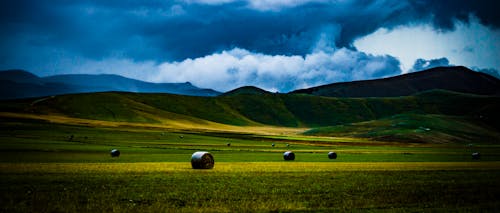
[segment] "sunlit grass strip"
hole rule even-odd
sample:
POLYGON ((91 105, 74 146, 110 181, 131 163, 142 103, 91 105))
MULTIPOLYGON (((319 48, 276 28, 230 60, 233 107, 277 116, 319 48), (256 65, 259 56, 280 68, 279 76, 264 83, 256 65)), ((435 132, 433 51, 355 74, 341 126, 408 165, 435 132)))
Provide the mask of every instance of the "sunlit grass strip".
MULTIPOLYGON (((376 163, 354 162, 344 163, 346 162, 247 162, 226 163, 222 162, 216 165, 212 170, 202 172, 318 172, 341 171, 426 171, 449 170, 500 170, 500 162, 380 162, 376 163)), ((200 172, 192 169, 190 163, 169 162, 167 163, 0 163, 0 173, 98 173, 139 173, 162 172, 200 172)))
POLYGON ((328 137, 316 136, 296 135, 270 135, 265 137, 268 138, 273 139, 292 140, 308 142, 337 142, 335 143, 342 142, 346 143, 353 142, 376 143, 375 142, 375 141, 369 139, 363 138, 343 137, 328 137))
POLYGON ((296 135, 307 130, 307 128, 279 127, 280 126, 244 126, 244 127, 218 123, 200 119, 192 118, 199 122, 194 122, 187 120, 173 120, 161 119, 161 124, 147 123, 121 122, 108 121, 77 118, 54 114, 44 115, 20 113, 0 112, 0 117, 11 118, 18 118, 50 121, 48 122, 63 124, 71 124, 84 126, 103 127, 110 127, 114 128, 119 127, 123 129, 132 130, 136 128, 145 129, 179 130, 198 131, 211 131, 243 133, 279 135, 286 134, 296 135))
MULTIPOLYGON (((290 149, 281 148, 269 149, 242 149, 245 150, 257 151, 272 152, 283 152, 288 150, 292 150, 297 153, 321 153, 326 155, 329 151, 336 150, 340 153, 345 154, 405 154, 403 153, 418 154, 458 154, 458 151, 451 151, 429 150, 422 150, 424 151, 419 150, 417 151, 408 149, 408 150, 371 150, 366 150, 366 151, 358 149, 343 149, 342 147, 338 148, 339 147, 320 149, 297 149, 293 147, 290 149)), ((257 147, 255 146, 247 146, 250 147, 257 147)), ((235 150, 233 149, 226 149, 229 150, 235 150)), ((217 146, 223 146, 222 144, 217 146)), ((245 146, 240 146, 243 147, 245 146)))

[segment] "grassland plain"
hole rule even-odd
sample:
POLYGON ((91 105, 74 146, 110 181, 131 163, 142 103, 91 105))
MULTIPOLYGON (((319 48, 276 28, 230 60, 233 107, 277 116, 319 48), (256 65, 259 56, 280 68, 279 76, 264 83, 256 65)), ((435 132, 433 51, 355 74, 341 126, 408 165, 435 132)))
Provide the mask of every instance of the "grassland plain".
POLYGON ((167 211, 188 212, 310 211, 460 211, 464 212, 477 211, 498 211, 500 205, 497 199, 500 187, 498 163, 424 163, 393 163, 388 165, 381 163, 334 165, 334 163, 277 163, 218 163, 213 170, 192 170, 187 163, 113 163, 95 164, 79 163, 17 164, 2 164, 2 182, 1 189, 2 211, 11 212, 161 212, 167 211))
POLYGON ((0 102, 0 212, 208 212, 381 211, 483 211, 500 212, 500 146, 498 142, 498 97, 479 96, 439 91, 434 91, 406 97, 390 98, 328 98, 305 95, 261 94, 240 94, 209 98, 156 94, 110 93, 82 94, 0 102), (215 157, 215 168, 211 170, 192 170, 190 164, 191 154, 196 151, 210 151, 215 157), (295 151, 296 161, 283 162, 283 151, 295 151), (123 153, 117 158, 110 157, 109 150, 117 148, 123 153), (337 151, 338 157, 335 161, 327 158, 328 151, 337 151), (481 160, 472 160, 471 152, 481 152, 481 160))
POLYGON ((321 212, 344 211, 452 211, 456 212, 485 211, 495 212, 500 210, 500 145, 478 141, 473 146, 461 143, 445 144, 380 142, 362 138, 305 136, 297 134, 285 134, 270 127, 271 135, 217 131, 162 128, 107 121, 111 125, 99 125, 75 123, 69 118, 68 122, 51 122, 41 119, 2 117, 0 136, 0 188, 1 212, 270 212, 299 212, 304 211, 321 212), (189 162, 191 154, 199 150, 210 151, 216 159, 215 168, 211 170, 192 170, 189 162), (295 162, 283 162, 282 153, 287 150, 293 150, 297 156, 295 162), (108 151, 117 147, 123 154, 117 158, 111 158, 108 151), (470 153, 474 151, 482 152, 482 160, 472 160, 470 153), (326 155, 328 151, 337 151, 339 158, 331 161, 326 155))

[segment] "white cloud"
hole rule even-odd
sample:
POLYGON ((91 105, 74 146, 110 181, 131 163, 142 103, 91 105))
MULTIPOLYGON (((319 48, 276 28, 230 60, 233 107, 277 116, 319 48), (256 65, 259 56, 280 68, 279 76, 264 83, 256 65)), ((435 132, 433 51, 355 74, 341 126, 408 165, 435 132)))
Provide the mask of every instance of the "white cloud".
POLYGON ((470 23, 456 22, 454 31, 439 32, 435 30, 432 26, 428 24, 404 26, 389 30, 382 28, 371 34, 356 40, 354 46, 361 51, 373 54, 388 54, 397 57, 401 62, 401 67, 404 72, 409 72, 416 60, 420 58, 431 59, 446 57, 450 63, 470 67, 479 67, 492 68, 500 70, 500 60, 498 60, 500 45, 500 30, 489 28, 481 24, 477 18, 471 16, 470 23))
POLYGON ((183 0, 187 3, 192 3, 212 5, 217 5, 236 2, 245 2, 248 7, 256 10, 265 11, 277 11, 286 8, 291 8, 310 3, 322 3, 335 2, 332 0, 183 0))
POLYGON ((189 3, 206 4, 211 5, 215 5, 229 3, 236 2, 240 0, 184 0, 184 2, 189 3))
POLYGON ((304 57, 300 56, 265 55, 260 53, 255 53, 242 49, 236 48, 231 50, 213 54, 194 59, 187 59, 180 62, 164 63, 159 66, 159 73, 149 80, 157 82, 184 82, 188 81, 199 87, 212 88, 221 91, 226 91, 246 85, 253 85, 268 90, 285 92, 296 89, 336 82, 377 78, 400 74, 399 62, 390 56, 375 56, 342 48, 331 52, 318 51, 308 54, 304 57))
POLYGON ((280 1, 274 0, 248 0, 247 2, 250 7, 255 9, 264 11, 271 10, 279 10, 283 8, 290 8, 295 7, 309 3, 322 3, 331 2, 331 0, 278 0, 280 1))

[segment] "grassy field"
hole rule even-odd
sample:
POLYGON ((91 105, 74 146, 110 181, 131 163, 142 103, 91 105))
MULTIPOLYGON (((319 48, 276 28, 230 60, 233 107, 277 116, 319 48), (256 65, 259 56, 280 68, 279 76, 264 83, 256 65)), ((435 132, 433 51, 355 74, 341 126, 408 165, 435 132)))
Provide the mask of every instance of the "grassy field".
POLYGON ((499 212, 500 205, 500 145, 478 140, 472 145, 461 143, 402 143, 370 140, 365 138, 304 136, 297 133, 304 129, 283 128, 266 126, 244 127, 231 127, 230 131, 190 129, 176 127, 164 128, 159 124, 151 124, 87 120, 63 117, 57 119, 52 115, 31 115, 35 117, 2 116, 0 126, 0 212, 249 212, 300 212, 304 211, 321 212, 344 211, 415 211, 419 212, 438 211, 468 212, 473 211, 499 212), (215 168, 210 170, 191 170, 190 159, 192 153, 200 150, 209 151, 215 156, 215 168), (287 150, 293 150, 296 155, 296 161, 284 162, 282 153, 287 150), (110 157, 109 152, 114 147, 123 153, 117 158, 110 157), (339 157, 334 161, 327 158, 328 151, 336 151, 339 157), (481 160, 475 160, 471 158, 471 152, 481 152, 481 160))
POLYGON ((6 212, 24 212, 28 211, 43 212, 66 211, 85 212, 116 212, 131 211, 135 212, 182 211, 232 212, 251 211, 356 211, 360 210, 421 211, 498 211, 500 206, 497 200, 500 187, 499 179, 500 172, 498 163, 341 163, 290 163, 286 162, 266 163, 227 163, 217 163, 213 170, 192 170, 188 163, 132 163, 128 164, 108 163, 88 163, 1 164, 2 189, 2 210, 6 212))
POLYGON ((212 98, 182 96, 163 94, 101 93, 67 95, 0 102, 0 212, 296 212, 369 211, 418 212, 441 211, 466 212, 477 211, 500 212, 500 159, 498 97, 479 96, 439 91, 431 91, 412 96, 391 98, 331 98, 306 95, 264 94, 233 94, 212 98), (192 170, 190 163, 191 154, 197 151, 209 151, 215 157, 215 167, 210 170, 192 170), (292 150, 297 158, 293 161, 283 161, 283 152, 292 150), (110 156, 110 149, 119 149, 122 154, 117 159, 110 156), (326 158, 329 151, 335 151, 339 157, 334 160, 326 158), (481 152, 480 160, 472 160, 472 152, 481 152))

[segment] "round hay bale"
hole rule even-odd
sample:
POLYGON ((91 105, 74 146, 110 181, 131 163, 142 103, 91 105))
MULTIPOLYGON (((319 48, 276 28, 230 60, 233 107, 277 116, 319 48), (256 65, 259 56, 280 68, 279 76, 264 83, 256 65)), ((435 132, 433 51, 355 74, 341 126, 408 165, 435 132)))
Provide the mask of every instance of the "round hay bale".
POLYGON ((477 160, 481 159, 480 158, 480 153, 479 152, 476 152, 472 153, 472 159, 477 160))
POLYGON ((293 160, 295 159, 295 155, 292 151, 289 151, 285 152, 283 156, 284 158, 284 160, 289 161, 293 160))
POLYGON ((116 149, 112 149, 110 153, 111 157, 119 157, 120 155, 120 151, 116 149))
POLYGON ((272 147, 275 147, 275 145, 276 144, 272 143, 272 147))
POLYGON ((329 152, 328 154, 328 158, 331 159, 336 159, 337 158, 337 154, 334 152, 329 152))
POLYGON ((192 154, 191 160, 192 168, 194 169, 212 169, 214 166, 214 159, 212 155, 208 152, 203 152, 199 151, 192 154))
POLYGON ((230 145, 231 147, 231 143, 227 143, 228 148, 230 145))

